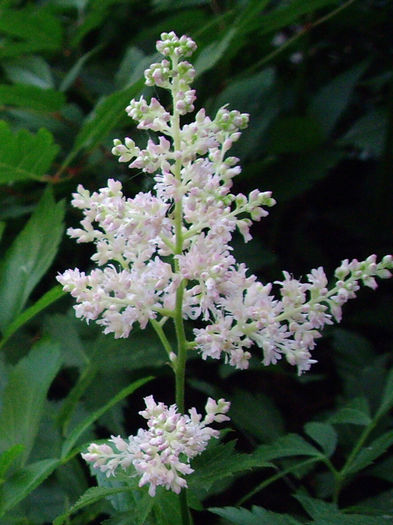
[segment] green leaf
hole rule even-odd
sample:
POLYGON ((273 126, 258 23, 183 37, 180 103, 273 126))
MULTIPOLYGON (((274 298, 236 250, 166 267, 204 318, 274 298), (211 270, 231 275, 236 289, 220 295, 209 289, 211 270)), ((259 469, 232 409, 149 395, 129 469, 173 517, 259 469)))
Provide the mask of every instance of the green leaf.
POLYGON ((344 513, 339 510, 335 504, 326 502, 307 496, 304 494, 298 494, 294 496, 302 505, 306 511, 313 519, 312 525, 381 525, 389 522, 384 522, 383 516, 377 517, 379 518, 364 515, 344 513))
POLYGON ((381 403, 376 414, 376 419, 388 412, 393 405, 393 369, 391 369, 387 377, 384 390, 382 397, 381 403))
POLYGON ((2 516, 16 505, 22 500, 38 486, 56 469, 59 464, 59 459, 45 459, 32 464, 15 472, 0 488, 0 516, 2 516))
POLYGON ((135 381, 125 388, 123 389, 107 403, 102 407, 96 411, 74 428, 63 444, 61 456, 64 459, 70 452, 82 434, 100 417, 113 406, 152 379, 154 378, 152 376, 144 378, 135 381))
POLYGON ((51 188, 47 188, 27 224, 14 241, 6 253, 0 269, 0 304, 7 305, 6 309, 0 310, 0 326, 3 331, 12 323, 21 312, 34 288, 50 266, 56 254, 64 229, 63 221, 64 213, 64 202, 55 203, 51 188))
POLYGON ((63 79, 59 87, 59 92, 64 92, 68 90, 73 84, 79 75, 83 67, 89 59, 102 49, 102 45, 99 45, 94 48, 80 57, 68 72, 63 79))
POLYGON ((330 82, 324 85, 324 87, 314 96, 308 109, 308 113, 314 117, 318 121, 321 128, 327 137, 334 127, 340 116, 348 105, 354 89, 357 83, 368 67, 369 61, 361 63, 349 70, 336 77, 330 82))
POLYGON ((362 448, 353 461, 344 469, 342 473, 347 475, 349 474, 353 474, 367 467, 372 464, 374 460, 384 453, 393 443, 393 430, 385 433, 381 436, 376 439, 370 444, 366 447, 362 448))
POLYGON ((365 413, 357 409, 353 408, 341 408, 334 414, 329 418, 329 422, 337 424, 347 424, 364 425, 366 426, 370 424, 371 418, 365 413))
POLYGON ((333 454, 336 448, 337 442, 337 434, 334 428, 329 423, 312 422, 305 424, 305 431, 314 441, 320 445, 325 454, 329 457, 333 454))
POLYGON ((302 494, 298 494, 294 496, 302 505, 306 511, 313 519, 312 525, 381 525, 388 522, 384 522, 383 516, 377 517, 379 518, 355 514, 349 514, 340 512, 335 504, 325 502, 302 494))
POLYGON ((4 332, 3 338, 0 342, 0 348, 4 346, 8 339, 22 326, 50 305, 65 295, 65 293, 60 285, 57 285, 47 292, 30 307, 21 313, 15 320, 10 323, 4 332))
POLYGON ((70 44, 73 47, 78 47, 84 37, 91 31, 102 24, 105 19, 111 16, 111 12, 110 10, 113 4, 119 3, 119 0, 101 0, 98 2, 83 2, 82 5, 79 1, 77 7, 79 11, 83 4, 83 14, 72 38, 70 44))
POLYGON ((130 487, 126 486, 120 487, 95 487, 89 488, 67 512, 58 517, 54 520, 53 525, 62 525, 67 519, 71 514, 83 508, 93 504, 109 496, 120 493, 130 491, 130 487))
POLYGON ((231 419, 238 428, 245 433, 249 433, 260 441, 265 442, 270 442, 282 435, 284 430, 284 424, 280 412, 271 400, 266 396, 260 393, 256 395, 246 391, 241 391, 237 390, 231 397, 231 419), (243 410, 246 405, 248 410, 243 410))
POLYGON ((373 476, 383 479, 387 481, 393 485, 393 455, 392 455, 382 460, 376 465, 369 470, 369 473, 373 476))
POLYGON ((365 150, 371 152, 375 155, 380 155, 383 150, 386 138, 385 135, 385 131, 387 127, 387 115, 383 111, 375 110, 366 114, 356 121, 350 129, 338 141, 339 144, 346 145, 350 144, 362 150, 365 150))
POLYGON ((151 64, 160 60, 159 55, 156 53, 152 55, 145 55, 143 51, 137 47, 131 45, 127 50, 115 75, 115 83, 117 88, 121 89, 129 86, 140 79, 144 75, 144 70, 148 68, 151 64))
MULTIPOLYGON (((364 500, 362 499, 361 503, 354 508, 354 512, 374 515, 377 514, 383 514, 386 520, 389 516, 393 523, 393 487, 374 496, 372 496, 364 500)), ((391 478, 393 474, 393 472, 391 469, 391 478)))
POLYGON ((32 85, 42 89, 50 89, 55 87, 54 84, 51 70, 47 62, 41 56, 29 56, 27 57, 19 58, 3 62, 3 68, 9 81, 15 84, 23 84, 32 85))
MULTIPOLYGON (((154 518, 153 525, 183 525, 183 521, 181 515, 180 502, 179 497, 175 494, 160 487, 156 495, 153 499, 153 507, 152 511, 154 518)), ((143 525, 147 522, 141 522, 140 520, 136 523, 139 525, 143 525)))
POLYGON ((332 503, 328 503, 322 500, 315 499, 308 496, 304 494, 297 494, 293 496, 301 503, 301 504, 307 513, 314 519, 329 517, 337 515, 340 516, 341 514, 336 504, 332 503))
POLYGON ((311 150, 320 144, 324 139, 324 135, 319 124, 314 118, 308 117, 280 117, 273 125, 270 130, 270 143, 268 146, 268 151, 276 154, 285 153, 292 153, 303 152, 311 150))
POLYGON ((368 515, 350 514, 345 514, 341 513, 334 517, 329 517, 318 519, 310 523, 310 525, 389 525, 389 522, 391 522, 392 516, 385 513, 378 517, 373 517, 368 515))
POLYGON ((270 463, 258 454, 244 454, 236 452, 234 448, 235 442, 234 441, 224 444, 212 443, 202 455, 194 459, 192 463, 194 471, 188 478, 188 484, 191 490, 208 490, 215 481, 221 480, 225 477, 229 477, 236 473, 245 471, 255 467, 273 467, 270 463))
MULTIPOLYGON (((105 474, 98 470, 90 467, 96 477, 98 486, 107 488, 124 487, 125 485, 131 489, 129 492, 116 494, 107 497, 116 512, 116 516, 126 511, 129 517, 131 512, 133 518, 132 525, 144 525, 154 505, 162 506, 159 500, 164 500, 167 494, 175 495, 159 487, 154 498, 149 495, 145 487, 141 489, 138 485, 140 477, 138 475, 133 476, 133 469, 131 465, 126 473, 121 472, 114 478, 110 477, 108 478, 105 474)), ((175 511, 172 508, 169 514, 173 520, 175 511)), ((178 506, 178 497, 174 496, 178 506)), ((174 519, 173 524, 177 523, 174 519)))
POLYGON ((20 444, 17 444, 12 446, 8 449, 1 453, 0 458, 0 484, 4 482, 4 477, 6 473, 12 464, 15 460, 25 449, 24 445, 20 444))
POLYGON ((32 291, 50 266, 56 254, 63 232, 64 202, 55 203, 51 188, 47 188, 27 224, 14 241, 6 253, 0 269, 0 303, 8 307, 0 310, 0 328, 4 331, 19 315, 26 303, 32 291))
POLYGON ((197 76, 201 75, 201 74, 215 66, 217 63, 225 53, 229 46, 236 33, 236 28, 230 28, 225 36, 220 36, 219 40, 213 42, 204 48, 203 48, 194 64, 197 76))
POLYGON ((94 109, 87 118, 77 136, 75 140, 73 151, 69 155, 73 157, 82 149, 87 148, 92 149, 104 139, 114 127, 116 127, 121 120, 125 115, 125 108, 129 103, 130 99, 138 95, 141 91, 144 85, 144 79, 140 79, 128 88, 114 93, 100 100, 94 109))
POLYGON ((59 150, 59 146, 54 143, 52 134, 45 129, 40 129, 35 135, 23 129, 13 133, 4 121, 0 121, 0 184, 32 179, 41 180, 44 175, 46 175, 51 165, 59 150))
POLYGON ((294 518, 286 514, 280 514, 269 511, 261 507, 253 506, 251 511, 243 508, 230 507, 216 508, 214 507, 207 509, 211 512, 223 518, 236 525, 300 525, 300 522, 294 518))
POLYGON ((1 84, 0 87, 0 105, 22 107, 31 110, 43 112, 55 112, 61 110, 65 103, 65 97, 63 93, 49 88, 44 89, 33 85, 20 84, 10 85, 1 84))
POLYGON ((0 15, 0 31, 5 37, 0 48, 0 57, 18 56, 24 54, 30 54, 40 50, 55 51, 61 48, 62 42, 62 33, 61 18, 53 15, 48 12, 43 8, 40 9, 35 6, 18 9, 7 9, 1 6, 0 15))
POLYGON ((31 452, 45 405, 48 390, 60 367, 61 363, 60 353, 57 345, 53 345, 51 341, 44 339, 32 347, 28 355, 19 361, 12 370, 3 393, 3 400, 0 415, 0 450, 4 451, 16 444, 24 445, 24 450, 19 460, 22 466, 31 452))
POLYGON ((317 458, 323 457, 321 452, 297 434, 288 434, 277 439, 274 443, 267 445, 262 445, 257 448, 254 453, 253 456, 261 461, 270 461, 274 459, 295 456, 313 456, 317 458))
MULTIPOLYGON (((273 193, 274 197, 279 201, 288 201, 303 193, 314 185, 328 174, 329 170, 335 166, 344 156, 344 152, 336 149, 318 148, 312 151, 295 154, 288 154, 284 156, 270 168, 267 169, 265 177, 269 180, 269 188, 273 193)), ((258 162, 251 166, 252 173, 258 173, 263 165, 258 162)))
POLYGON ((257 27, 259 35, 268 33, 289 25, 296 21, 299 18, 304 15, 331 4, 337 4, 339 0, 307 0, 307 3, 303 0, 292 0, 289 4, 283 3, 278 3, 278 8, 273 10, 268 13, 258 16, 254 21, 254 23, 250 22, 252 27, 257 27))

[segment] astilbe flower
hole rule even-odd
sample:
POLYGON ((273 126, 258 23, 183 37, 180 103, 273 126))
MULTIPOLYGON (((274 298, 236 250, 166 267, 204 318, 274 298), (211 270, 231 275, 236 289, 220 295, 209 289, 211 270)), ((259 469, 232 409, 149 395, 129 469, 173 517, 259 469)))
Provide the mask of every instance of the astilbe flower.
POLYGON ((149 105, 144 98, 132 100, 126 110, 138 123, 138 128, 161 132, 156 143, 150 138, 145 150, 137 147, 132 139, 115 140, 112 152, 131 167, 155 174, 153 193, 140 193, 132 199, 123 196, 121 182, 109 180, 107 187, 91 194, 80 185, 71 204, 83 211, 82 229, 68 229, 68 234, 79 242, 95 242, 96 252, 91 259, 100 266, 88 275, 78 269, 65 271, 58 279, 77 301, 76 316, 95 321, 117 337, 127 337, 136 321, 144 329, 150 320, 164 320, 171 316, 175 307, 177 290, 181 284, 185 287, 182 309, 184 319, 204 318, 207 326, 194 330, 195 341, 189 346, 200 352, 203 359, 224 357, 225 361, 240 369, 247 368, 251 354, 249 349, 255 344, 262 348, 264 365, 274 364, 283 357, 301 373, 309 369, 312 363, 311 352, 325 325, 341 321, 341 307, 347 300, 355 297, 360 283, 375 289, 375 277, 388 278, 393 265, 391 256, 384 257, 379 263, 374 254, 362 262, 345 260, 335 272, 336 282, 329 290, 323 267, 311 271, 304 283, 284 272, 284 280, 278 282, 279 296, 273 296, 273 284, 262 284, 241 264, 237 264, 229 246, 234 229, 239 229, 246 242, 251 239, 250 225, 268 214, 265 208, 276 204, 270 192, 252 191, 248 196, 231 194, 232 180, 241 170, 236 157, 225 156, 248 122, 248 116, 222 106, 212 121, 201 108, 193 122, 180 126, 179 116, 194 110, 195 92, 189 88, 195 73, 191 65, 180 58, 193 54, 196 44, 186 36, 179 38, 172 32, 162 34, 156 49, 166 57, 145 71, 146 83, 170 90, 174 105, 172 116, 154 97, 149 105), (174 212, 174 204, 181 202, 180 215, 174 212), (173 264, 164 261, 162 257, 172 255, 173 264))
MULTIPOLYGON (((172 113, 153 97, 149 103, 143 98, 131 100, 125 111, 138 122, 137 128, 159 133, 156 141, 150 138, 145 149, 140 149, 130 137, 114 141, 113 154, 133 168, 155 175, 152 192, 138 194, 133 198, 124 197, 120 181, 109 180, 107 186, 92 194, 79 184, 71 203, 84 214, 80 229, 68 229, 68 234, 80 243, 93 242, 97 248, 91 259, 99 266, 88 274, 77 269, 64 271, 57 279, 76 300, 75 314, 88 322, 93 320, 117 338, 127 337, 136 322, 143 330, 150 321, 162 339, 166 321, 172 319, 177 323, 179 311, 182 319, 202 319, 206 326, 194 329, 194 341, 186 341, 187 349, 198 351, 203 358, 221 359, 240 370, 248 367, 252 347, 256 345, 262 349, 264 365, 275 364, 283 357, 301 373, 316 362, 310 354, 325 325, 340 321, 343 303, 355 297, 361 283, 375 290, 375 277, 388 278, 393 267, 392 255, 385 256, 379 263, 373 254, 364 261, 344 260, 335 272, 336 280, 330 288, 323 267, 311 270, 304 283, 285 272, 281 282, 263 284, 234 258, 230 244, 233 233, 237 228, 247 243, 251 238, 250 225, 269 214, 266 209, 276 204, 270 192, 255 190, 248 195, 231 193, 232 179, 241 172, 237 157, 226 155, 248 123, 249 115, 222 106, 212 120, 202 108, 196 114, 194 120, 182 125, 181 116, 193 111, 196 95, 190 86, 195 75, 192 65, 183 59, 196 49, 195 43, 187 36, 178 37, 172 32, 162 34, 156 48, 165 58, 145 71, 146 84, 169 90, 172 96, 172 113), (279 294, 272 293, 275 284, 279 294)), ((179 459, 179 452, 190 459, 205 446, 207 436, 215 433, 199 423, 198 415, 179 416, 175 406, 168 408, 159 403, 159 413, 180 421, 188 432, 185 438, 161 438, 164 427, 149 416, 149 431, 141 431, 127 442, 119 438, 112 438, 113 447, 92 445, 84 458, 111 475, 119 465, 124 468, 132 464, 142 475, 141 484, 150 483, 150 494, 159 484, 178 492, 186 483, 181 476, 190 472, 190 464, 179 459), (191 448, 193 431, 197 445, 191 448)), ((175 372, 177 355, 165 346, 175 372)), ((157 405, 149 398, 148 407, 157 405)))
POLYGON ((96 468, 105 473, 107 477, 114 476, 119 467, 128 473, 141 475, 139 487, 149 483, 149 494, 154 497, 157 486, 163 486, 168 490, 178 493, 187 486, 187 482, 182 476, 193 473, 189 460, 204 451, 211 437, 218 438, 219 432, 208 425, 214 422, 223 422, 230 419, 225 415, 229 408, 229 403, 222 399, 217 402, 209 398, 205 408, 207 413, 203 420, 194 407, 190 409, 188 415, 182 415, 178 413, 176 405, 167 406, 161 402, 155 403, 153 396, 145 397, 146 410, 139 412, 147 421, 148 429, 139 429, 135 436, 130 436, 125 440, 119 436, 112 436, 108 444, 97 444, 93 443, 88 447, 88 451, 81 456, 96 468))

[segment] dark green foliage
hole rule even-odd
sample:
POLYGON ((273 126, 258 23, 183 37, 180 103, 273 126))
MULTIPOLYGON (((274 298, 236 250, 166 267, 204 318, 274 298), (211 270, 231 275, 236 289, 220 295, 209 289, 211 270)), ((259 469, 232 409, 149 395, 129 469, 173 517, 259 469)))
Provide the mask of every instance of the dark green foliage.
MULTIPOLYGON (((133 137, 138 144, 145 142, 149 134, 138 131, 123 110, 132 97, 162 96, 143 86, 143 70, 157 59, 154 44, 162 30, 188 34, 196 40, 197 109, 204 106, 212 117, 221 105, 250 113, 250 125, 235 148, 243 173, 234 181, 239 192, 272 190, 278 204, 252 231, 254 240, 246 247, 235 237, 235 254, 265 281, 280 280, 282 268, 301 277, 322 264, 331 272, 342 259, 389 253, 392 248, 393 135, 392 4, 386 1, 320 0, 112 0, 92 1, 66 0, 36 1, 0 0, 0 252, 0 524, 34 524, 181 525, 179 498, 161 487, 152 499, 131 472, 110 480, 101 474, 93 478, 79 455, 91 441, 136 432, 141 425, 142 397, 151 393, 166 403, 173 404, 173 380, 164 351, 151 331, 134 331, 128 340, 116 340, 75 319, 71 302, 56 284, 56 274, 70 268, 89 269, 91 250, 64 237, 64 224, 74 226, 82 216, 69 206, 71 194, 80 183, 95 192, 109 178, 120 178, 129 197, 151 188, 151 177, 118 164, 110 152, 113 138, 133 137)), ((186 406, 203 407, 207 394, 232 400, 230 431, 192 462, 195 472, 188 477, 188 497, 195 525, 225 524, 248 525, 378 525, 392 522, 393 438, 391 410, 393 403, 391 282, 384 282, 376 293, 363 289, 356 303, 345 308, 343 328, 331 327, 314 351, 318 364, 306 375, 296 379, 294 370, 281 364, 265 369, 257 349, 249 370, 240 372, 190 354, 186 406)))

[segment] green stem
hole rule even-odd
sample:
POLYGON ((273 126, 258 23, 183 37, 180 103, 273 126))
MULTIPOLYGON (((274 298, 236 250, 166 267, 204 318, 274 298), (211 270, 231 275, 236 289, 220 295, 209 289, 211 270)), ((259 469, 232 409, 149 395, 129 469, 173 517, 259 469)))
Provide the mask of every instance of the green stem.
POLYGON ((169 357, 170 357, 173 352, 172 348, 166 336, 161 324, 157 321, 155 319, 151 319, 150 322, 157 334, 161 342, 169 357))
POLYGON ((363 431, 347 459, 342 469, 337 473, 336 484, 334 493, 333 498, 333 502, 337 504, 341 490, 344 484, 347 474, 350 467, 367 440, 370 434, 376 426, 379 420, 380 416, 376 416, 374 419, 363 431))
POLYGON ((184 290, 184 283, 181 283, 177 291, 176 302, 176 307, 175 324, 178 349, 176 360, 175 372, 176 380, 176 404, 180 412, 184 414, 184 402, 185 370, 188 344, 185 335, 185 333, 182 312, 182 306, 184 290))
POLYGON ((270 477, 261 483, 250 492, 237 501, 236 506, 240 506, 246 501, 272 483, 285 476, 289 473, 303 467, 308 465, 322 460, 322 458, 313 457, 302 462, 287 468, 270 477))
MULTIPOLYGON (((177 342, 177 354, 174 368, 176 389, 175 394, 176 404, 180 413, 184 413, 185 409, 185 370, 187 354, 187 343, 184 326, 183 315, 183 301, 185 285, 185 281, 183 279, 176 292, 176 303, 174 320, 177 342)), ((175 75, 173 79, 172 89, 173 111, 171 119, 171 131, 173 142, 173 148, 175 152, 180 152, 181 148, 180 127, 180 115, 176 107, 176 94, 179 90, 178 79, 175 75)), ((183 217, 182 200, 178 199, 175 203, 174 215, 175 231, 175 246, 174 255, 180 255, 183 251, 183 217)), ((187 501, 187 492, 183 489, 179 496, 182 520, 183 525, 191 525, 191 518, 187 501)), ((181 169, 182 163, 181 158, 178 158, 173 167, 173 174, 179 182, 181 179, 181 169)), ((177 274, 179 271, 179 262, 175 256, 174 261, 174 267, 177 274)), ((177 60, 174 56, 172 60, 172 66, 175 71, 177 68, 177 60)))

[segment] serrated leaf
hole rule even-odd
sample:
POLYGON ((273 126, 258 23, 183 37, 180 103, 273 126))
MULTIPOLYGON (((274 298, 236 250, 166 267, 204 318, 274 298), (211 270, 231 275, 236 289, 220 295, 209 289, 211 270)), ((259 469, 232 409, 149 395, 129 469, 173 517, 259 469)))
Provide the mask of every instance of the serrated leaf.
POLYGON ((46 174, 59 150, 59 146, 55 144, 51 133, 45 129, 40 129, 35 135, 23 129, 13 133, 4 121, 0 121, 0 184, 15 182, 32 179, 41 180, 42 176, 46 174))
POLYGON ((262 394, 253 395, 251 392, 237 390, 231 397, 231 419, 240 430, 250 434, 261 442, 268 442, 272 441, 283 434, 284 424, 280 412, 271 400, 266 396, 262 394), (246 405, 248 410, 243 410, 246 405))
POLYGON ((5 331, 4 330, 3 338, 0 342, 0 348, 4 346, 7 341, 16 331, 39 313, 59 299, 65 295, 65 293, 60 285, 57 285, 47 292, 30 307, 23 311, 15 320, 10 323, 5 331))
POLYGON ((21 360, 15 366, 10 374, 8 381, 3 393, 3 400, 0 415, 0 449, 4 451, 16 444, 24 445, 24 450, 20 457, 20 466, 24 463, 31 452, 45 405, 48 390, 61 365, 61 359, 58 346, 45 339, 33 346, 29 354, 21 360))
POLYGON ((327 137, 334 127, 339 118, 347 106, 351 97, 353 91, 358 81, 367 69, 369 61, 361 63, 347 71, 341 74, 328 83, 314 96, 308 109, 308 113, 317 119, 321 128, 327 137))
POLYGON ((74 428, 63 444, 61 456, 64 458, 68 455, 82 434, 100 417, 113 406, 126 397, 131 394, 140 387, 152 379, 154 377, 147 377, 135 381, 125 388, 123 389, 106 404, 98 410, 94 412, 87 418, 74 428))
POLYGON ((294 518, 286 514, 280 514, 269 511, 261 507, 253 506, 251 511, 243 508, 230 507, 216 508, 212 507, 207 510, 223 518, 236 525, 300 525, 300 522, 294 518))
POLYGON ((257 448, 253 454, 253 456, 261 461, 263 460, 268 461, 281 458, 295 456, 310 456, 318 458, 322 458, 322 453, 300 436, 297 434, 288 434, 277 439, 274 443, 267 445, 262 445, 257 448))
POLYGON ((329 418, 329 422, 337 424, 350 424, 363 425, 367 426, 371 422, 371 418, 365 413, 361 411, 354 408, 341 408, 334 414, 329 418))
POLYGON ((334 428, 328 423, 310 422, 305 425, 305 431, 314 441, 320 445, 322 449, 329 458, 332 455, 336 448, 337 442, 337 434, 334 428))
POLYGON ((303 494, 298 494, 294 496, 302 505, 305 510, 314 520, 311 525, 381 525, 385 522, 382 516, 378 517, 367 516, 358 514, 354 514, 344 513, 339 510, 335 504, 312 498, 303 494))
POLYGON ((3 83, 0 87, 0 104, 4 106, 12 106, 21 107, 29 110, 33 110, 43 112, 55 112, 61 110, 65 103, 65 97, 61 92, 48 88, 44 89, 33 85, 18 84, 12 85, 4 85, 3 83))
POLYGON ((21 501, 47 478, 57 467, 60 463, 58 459, 45 459, 32 464, 15 472, 0 488, 0 516, 2 516, 21 501))
POLYGON ((64 213, 64 202, 55 203, 52 192, 49 187, 44 193, 27 224, 8 249, 2 262, 0 272, 0 304, 8 306, 0 310, 0 328, 4 331, 21 312, 27 301, 31 292, 50 266, 56 254, 64 229, 63 221, 64 213))
POLYGON ((336 504, 332 503, 328 503, 322 500, 312 498, 304 494, 297 494, 293 496, 301 503, 301 504, 307 513, 314 519, 329 517, 341 514, 336 504))
POLYGON ((79 510, 95 503, 109 496, 123 492, 126 492, 132 490, 127 486, 123 486, 121 487, 93 487, 89 488, 67 512, 58 517, 54 520, 53 525, 62 525, 67 519, 71 514, 79 510))
POLYGON ((272 467, 271 463, 262 458, 258 455, 237 453, 235 450, 235 441, 224 444, 220 444, 212 443, 202 455, 193 460, 192 465, 194 472, 188 477, 188 483, 190 490, 194 489, 199 490, 208 490, 211 485, 216 481, 231 476, 236 473, 245 471, 255 467, 272 467))
MULTIPOLYGON (((175 494, 160 487, 156 495, 153 499, 153 506, 152 511, 154 518, 154 525, 181 525, 185 522, 182 520, 179 497, 175 494)), ((144 523, 139 522, 138 525, 144 525, 144 523)))
POLYGON ((345 468, 343 473, 347 474, 353 474, 363 469, 372 464, 374 460, 384 453, 393 443, 393 430, 391 430, 376 439, 367 446, 361 449, 353 461, 345 468))

